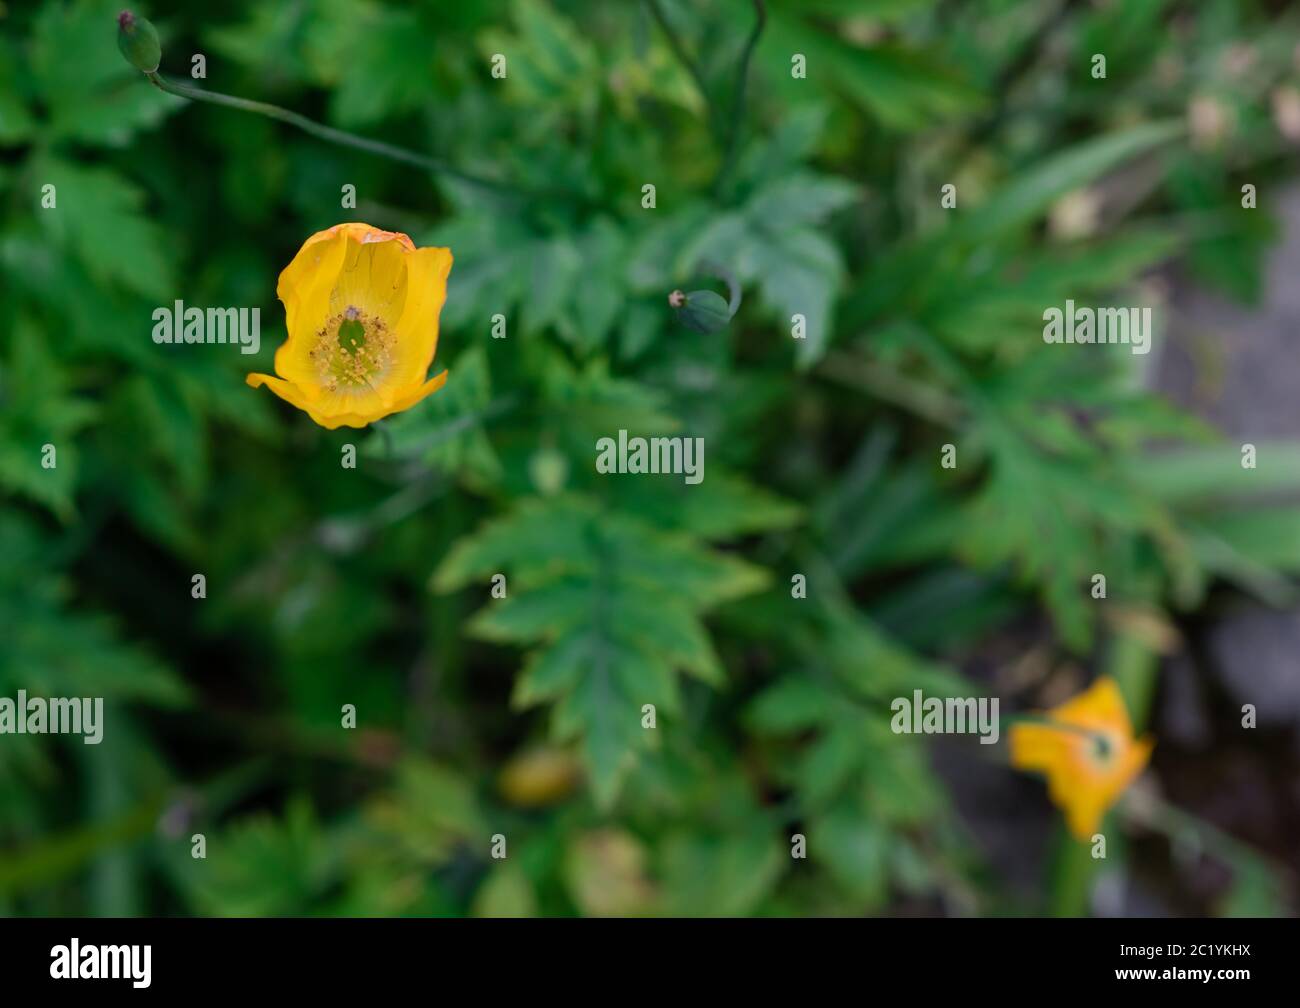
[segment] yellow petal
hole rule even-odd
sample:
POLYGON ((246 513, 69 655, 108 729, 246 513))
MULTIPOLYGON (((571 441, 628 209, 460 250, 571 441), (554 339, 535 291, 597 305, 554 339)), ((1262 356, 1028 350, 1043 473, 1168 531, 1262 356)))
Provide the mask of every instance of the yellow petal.
MULTIPOLYGON (((295 384, 276 377, 257 373, 247 375, 246 383, 255 388, 264 384, 275 394, 292 405, 306 412, 316 424, 332 430, 348 421, 352 414, 333 414, 322 410, 314 396, 307 393, 295 384)), ((367 421, 361 420, 349 425, 358 427, 364 426, 367 421)))
POLYGON ((312 405, 313 419, 318 414, 325 417, 336 418, 352 417, 357 418, 369 417, 371 419, 349 424, 353 426, 361 426, 390 412, 390 397, 385 395, 382 388, 345 389, 341 388, 335 391, 321 390, 312 405))
POLYGON ((329 295, 329 312, 331 316, 343 313, 350 306, 382 318, 392 329, 400 318, 405 306, 407 286, 406 259, 413 253, 400 241, 368 236, 361 241, 350 235, 347 241, 343 260, 329 295))
POLYGON ((388 413, 398 412, 409 408, 439 389, 445 384, 449 373, 445 370, 436 376, 411 389, 397 396, 387 410, 388 413))
POLYGON ((385 231, 363 222, 345 222, 315 233, 304 242, 304 247, 316 241, 325 240, 341 233, 359 243, 390 240, 402 243, 409 249, 415 250, 414 244, 406 233, 385 231))
POLYGON ((405 309, 396 327, 399 339, 397 358, 392 376, 395 385, 404 386, 424 381, 436 352, 440 313, 446 298, 447 281, 453 260, 450 249, 430 247, 419 249, 407 255, 407 287, 405 309))
POLYGON ((247 384, 255 388, 265 385, 286 402, 308 413, 314 422, 328 429, 335 429, 340 426, 363 427, 383 417, 409 408, 439 389, 445 384, 449 372, 443 371, 432 379, 399 393, 392 402, 384 403, 380 398, 340 398, 335 394, 325 393, 319 396, 309 394, 294 384, 274 376, 257 373, 247 375, 247 384))
POLYGON ((1076 742, 1070 733, 1041 724, 1017 724, 1012 726, 1009 737, 1010 759, 1015 767, 1027 770, 1046 771, 1069 757, 1069 747, 1076 742))
MULTIPOLYGON (((319 232, 305 243, 288 266, 281 272, 277 286, 277 296, 286 306, 286 323, 289 339, 279 350, 286 351, 296 343, 306 343, 323 324, 328 314, 329 297, 343 262, 348 238, 342 233, 319 232)), ((288 374, 281 366, 280 352, 277 352, 276 371, 296 381, 298 376, 288 374)), ((293 355, 286 352, 286 361, 293 355)))
POLYGON ((1064 810, 1067 829, 1079 840, 1088 841, 1100 828, 1113 797, 1096 790, 1090 789, 1065 793, 1061 782, 1054 782, 1049 792, 1054 802, 1064 810))
POLYGON ((249 373, 246 378, 246 382, 250 387, 255 388, 265 385, 276 395, 298 408, 310 412, 314 407, 314 400, 310 395, 306 394, 295 384, 275 376, 258 373, 249 373))
POLYGON ((1103 727, 1121 730, 1124 735, 1131 735, 1131 726, 1123 697, 1115 680, 1108 677, 1101 677, 1087 690, 1051 711, 1051 718, 1064 723, 1090 727, 1103 727))

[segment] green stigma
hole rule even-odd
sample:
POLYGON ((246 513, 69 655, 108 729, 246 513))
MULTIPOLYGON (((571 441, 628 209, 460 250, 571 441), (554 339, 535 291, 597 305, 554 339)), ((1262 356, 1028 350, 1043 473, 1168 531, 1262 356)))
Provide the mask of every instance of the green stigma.
POLYGON ((353 352, 364 345, 366 341, 365 327, 360 322, 353 319, 345 319, 338 328, 337 337, 338 344, 344 351, 353 352))

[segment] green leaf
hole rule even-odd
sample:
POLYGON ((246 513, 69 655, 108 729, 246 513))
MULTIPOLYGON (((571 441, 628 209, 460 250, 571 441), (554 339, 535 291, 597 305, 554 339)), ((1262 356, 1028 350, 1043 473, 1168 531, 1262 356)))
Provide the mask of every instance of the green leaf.
POLYGON ((1065 151, 1052 155, 1013 179, 964 219, 960 219, 955 231, 948 234, 949 239, 991 240, 1028 224, 1040 216, 1060 197, 1097 179, 1130 159, 1150 152, 1182 136, 1186 128, 1182 120, 1141 124, 1122 132, 1109 134, 1084 141, 1065 151))
POLYGON ((494 918, 522 918, 535 916, 537 912, 536 897, 527 875, 517 864, 507 861, 499 864, 491 870, 475 894, 472 911, 475 917, 494 918))
POLYGON ((798 52, 807 57, 809 81, 831 82, 892 129, 913 130, 930 125, 937 118, 947 118, 979 109, 981 98, 962 78, 929 53, 893 44, 862 46, 850 43, 801 19, 804 11, 787 10, 776 4, 770 12, 771 31, 759 47, 766 66, 774 78, 790 80, 790 54, 798 52))
POLYGON ((434 574, 434 587, 445 592, 492 574, 508 571, 508 596, 486 604, 471 622, 471 632, 490 640, 535 646, 515 686, 514 701, 521 706, 553 703, 552 731, 562 740, 579 739, 597 803, 609 807, 635 757, 654 737, 641 726, 643 705, 654 704, 662 717, 678 710, 676 673, 682 670, 716 686, 722 684, 722 671, 700 617, 715 604, 758 591, 767 584, 764 571, 738 558, 717 554, 683 535, 665 533, 633 519, 608 513, 590 499, 568 494, 521 502, 512 512, 457 543, 434 574))
MULTIPOLYGON (((448 379, 443 388, 414 407, 383 421, 381 426, 364 441, 363 450, 370 457, 416 460, 458 477, 469 487, 483 490, 496 484, 502 477, 502 466, 487 434, 486 426, 494 419, 503 403, 493 401, 487 350, 480 344, 466 350, 447 367, 448 379)), ((435 361, 432 372, 440 370, 439 362, 435 361)))
POLYGON ((0 486, 39 502, 66 520, 71 517, 74 504, 73 495, 78 473, 78 447, 76 435, 96 416, 96 408, 89 400, 72 394, 70 378, 29 318, 15 318, 7 359, 0 361, 0 466, 0 486), (54 450, 47 455, 47 445, 54 450))
POLYGON ((484 33, 480 50, 489 61, 498 53, 507 56, 506 92, 511 98, 535 109, 548 109, 540 117, 548 120, 567 107, 586 103, 599 77, 599 63, 595 48, 576 26, 558 13, 544 0, 514 0, 510 8, 517 32, 494 30, 484 33))
POLYGON ((858 197, 857 187, 845 180, 831 176, 819 175, 804 171, 796 171, 777 179, 760 189, 746 203, 746 213, 769 232, 778 233, 784 229, 818 224, 835 212, 851 204, 858 197))
POLYGON ((8 39, 0 39, 0 146, 12 146, 24 143, 35 131, 36 121, 19 91, 17 85, 20 72, 18 55, 14 46, 8 39))
POLYGON ((311 22, 307 51, 314 76, 333 88, 330 103, 331 117, 346 129, 366 126, 413 111, 430 101, 435 93, 436 50, 429 44, 428 28, 415 11, 391 9, 370 3, 338 5, 327 16, 311 22))
POLYGON ((726 540, 750 533, 792 528, 802 520, 803 513, 800 507, 736 474, 710 464, 707 479, 692 487, 676 476, 612 475, 607 479, 621 510, 666 529, 685 531, 708 541, 726 540))
POLYGON ((665 884, 670 896, 665 912, 677 916, 740 916, 752 913, 774 886, 788 857, 783 851, 780 841, 758 821, 740 824, 742 831, 724 836, 681 832, 667 839, 662 856, 665 884))
POLYGON ((833 303, 843 279, 843 268, 839 253, 831 242, 813 231, 800 230, 789 233, 778 243, 760 245, 753 249, 764 302, 780 311, 778 333, 784 336, 790 332, 796 314, 804 319, 804 337, 795 341, 797 362, 804 367, 811 366, 825 354, 831 340, 833 303))
POLYGON ((803 172, 786 183, 777 182, 753 194, 740 211, 722 213, 677 250, 678 271, 691 271, 710 261, 728 265, 743 285, 758 284, 764 304, 775 313, 780 334, 790 334, 794 315, 804 318, 803 338, 795 341, 797 362, 806 367, 820 359, 829 344, 832 327, 832 308, 843 281, 844 267, 838 248, 823 234, 825 218, 850 202, 855 190, 840 181, 803 172))
POLYGON ((207 913, 218 916, 251 916, 300 915, 314 908, 336 875, 337 850, 307 802, 300 798, 290 805, 283 820, 262 813, 242 819, 212 841, 205 864, 208 870, 195 884, 195 897, 207 913))
MULTIPOLYGON (((101 283, 116 284, 157 302, 165 302, 175 294, 174 260, 162 230, 144 214, 145 193, 109 169, 87 167, 52 156, 32 164, 31 176, 39 185, 54 184, 57 201, 56 209, 39 212, 38 218, 54 241, 79 259, 89 274, 101 283)), ((141 317, 141 340, 147 337, 148 315, 141 317)))
POLYGON ((136 132, 156 124, 186 103, 149 85, 139 72, 126 63, 117 49, 114 20, 121 6, 106 0, 85 0, 75 4, 55 3, 44 5, 32 31, 30 63, 33 82, 48 111, 47 127, 52 138, 118 147, 125 146, 136 132))

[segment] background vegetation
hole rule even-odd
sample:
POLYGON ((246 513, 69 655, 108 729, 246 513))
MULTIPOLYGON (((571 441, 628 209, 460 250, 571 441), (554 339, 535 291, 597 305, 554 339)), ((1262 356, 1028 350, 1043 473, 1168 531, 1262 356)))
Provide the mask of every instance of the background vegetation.
MULTIPOLYGON (((750 2, 255 0, 142 8, 163 33, 163 70, 188 81, 192 53, 207 56, 206 88, 283 105, 333 125, 429 153, 499 189, 329 145, 268 119, 161 95, 121 60, 108 0, 6 4, 0 22, 0 693, 106 696, 110 727, 97 748, 74 738, 0 737, 0 910, 10 914, 629 914, 1088 913, 1104 874, 1061 830, 1040 786, 1000 764, 1002 747, 932 743, 888 732, 888 701, 913 691, 999 694, 1006 712, 1062 698, 1097 671, 1117 676, 1141 726, 1160 696, 1160 660, 1215 587, 1287 603, 1300 557, 1300 510, 1278 494, 1300 485, 1300 446, 1268 445, 1255 472, 1241 469, 1238 449, 1145 389, 1150 357, 1043 345, 1041 313, 1050 304, 1135 304, 1161 296, 1152 272, 1171 261, 1239 300, 1258 296, 1272 211, 1241 209, 1241 184, 1269 185, 1290 167, 1273 95, 1297 84, 1295 12, 1261 1, 771 0, 741 108, 736 73, 755 18, 750 2), (452 374, 444 392, 368 431, 328 431, 243 381, 284 338, 274 278, 310 232, 350 218, 455 252, 437 362, 452 374), (620 429, 705 437, 705 482, 595 474, 594 441, 620 429), (174 301, 262 307, 262 353, 151 343, 151 310, 174 301), (665 294, 694 285, 710 259, 735 271, 746 298, 728 331, 704 337, 675 324, 665 294), (972 804, 1008 826, 998 835, 974 827, 972 804), (954 762, 977 765, 985 790, 950 772, 954 762), (509 599, 490 599, 488 578, 506 573, 509 599), (344 443, 361 449, 356 471, 338 465, 344 443), (808 836, 808 860, 789 857, 794 832, 808 836), (657 704, 658 728, 641 729, 641 704, 657 704), (42 444, 58 446, 58 469, 40 468, 42 444), (507 315, 509 338, 489 338, 493 314, 507 315), (1110 583, 1104 603, 1087 591, 1096 571, 1110 583), (790 338, 793 313, 808 317, 807 340, 790 338), (507 836, 508 859, 488 856, 494 833, 507 836), (939 208, 945 183, 957 185, 957 210, 939 208), (808 599, 791 599, 793 574, 808 577, 808 599), (807 79, 791 78, 791 54, 807 56, 807 79), (339 208, 343 185, 356 185, 357 210, 339 208), (493 53, 508 57, 507 79, 489 75, 493 53), (44 184, 57 185, 57 210, 39 206, 44 184), (939 468, 944 443, 958 449, 956 470, 939 468), (195 832, 207 835, 207 859, 189 856, 195 832)), ((1208 821, 1159 797, 1178 760, 1157 734, 1157 762, 1127 815, 1113 818, 1105 873, 1151 881, 1181 913, 1292 912, 1296 848, 1235 840, 1242 823, 1208 821)))

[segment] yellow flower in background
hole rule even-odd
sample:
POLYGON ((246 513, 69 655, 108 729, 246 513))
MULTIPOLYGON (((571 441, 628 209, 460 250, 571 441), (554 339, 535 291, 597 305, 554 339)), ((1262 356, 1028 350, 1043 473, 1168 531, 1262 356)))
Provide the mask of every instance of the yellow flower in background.
POLYGON ((1040 722, 1015 724, 1010 731, 1010 752, 1012 765, 1020 769, 1046 773, 1050 797, 1065 813, 1067 826, 1076 837, 1087 841, 1099 828, 1105 813, 1148 762, 1153 745, 1150 739, 1135 740, 1122 696, 1114 679, 1101 678, 1083 693, 1043 714, 1040 722))
POLYGON ((276 292, 286 309, 288 338, 275 354, 276 376, 256 373, 246 376, 250 387, 268 386, 277 396, 308 413, 314 422, 331 430, 344 425, 358 428, 415 404, 445 384, 447 372, 425 380, 437 345, 439 316, 453 259, 449 248, 417 248, 406 234, 384 231, 362 223, 344 223, 310 236, 280 276, 276 292))
POLYGON ((529 749, 512 757, 500 773, 498 780, 499 791, 510 804, 522 807, 543 807, 559 801, 568 796, 581 780, 581 765, 571 751, 554 747, 529 749))

